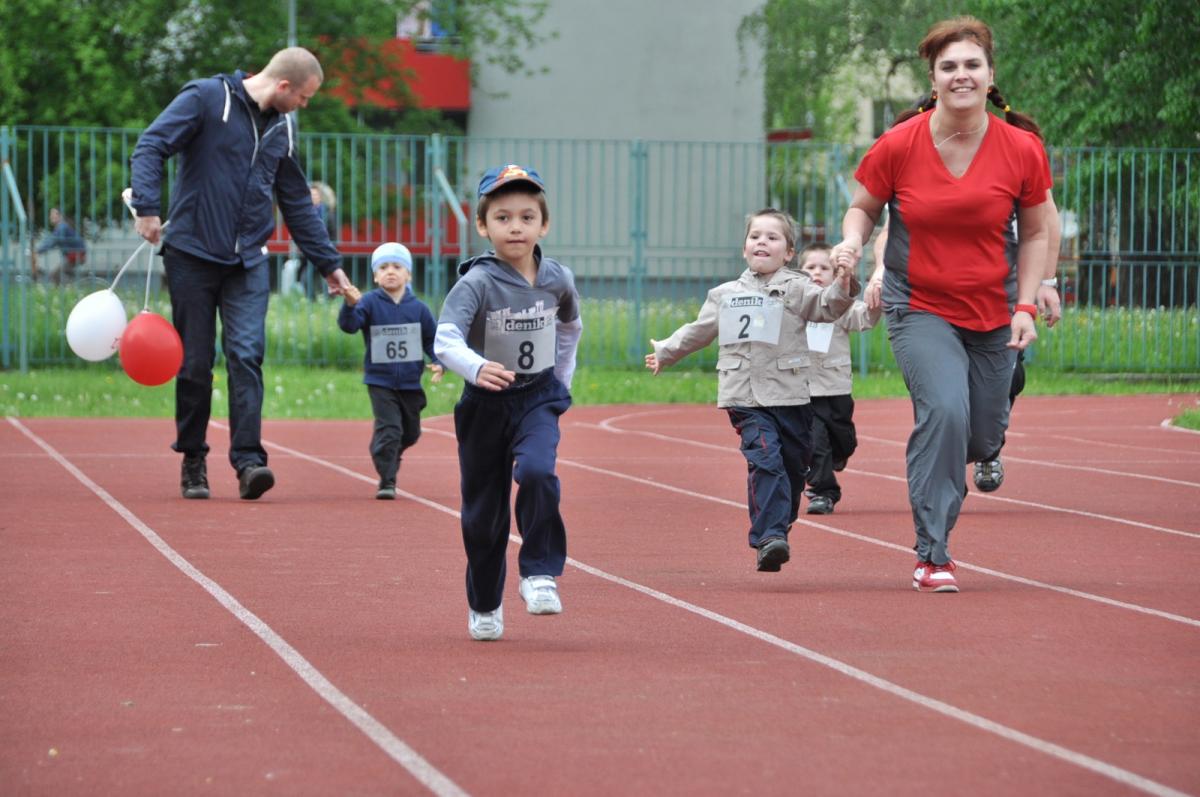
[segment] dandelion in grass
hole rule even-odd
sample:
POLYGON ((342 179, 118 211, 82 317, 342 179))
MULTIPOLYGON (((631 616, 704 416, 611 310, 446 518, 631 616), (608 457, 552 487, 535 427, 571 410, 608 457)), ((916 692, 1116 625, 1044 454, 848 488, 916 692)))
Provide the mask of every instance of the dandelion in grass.
POLYGON ((222 394, 220 390, 214 388, 212 392, 212 401, 220 401, 222 398, 222 394))
POLYGON ((281 395, 284 393, 284 389, 281 384, 277 384, 274 389, 277 395, 281 395))
POLYGON ((17 393, 17 397, 18 401, 24 401, 26 398, 26 394, 22 391, 17 393))

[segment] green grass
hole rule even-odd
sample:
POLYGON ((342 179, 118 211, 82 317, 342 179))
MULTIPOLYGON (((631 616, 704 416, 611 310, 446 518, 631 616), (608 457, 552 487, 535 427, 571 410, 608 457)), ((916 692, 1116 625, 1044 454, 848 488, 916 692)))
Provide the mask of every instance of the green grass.
MULTIPOLYGON (((1192 308, 1170 309, 1073 306, 1054 328, 1039 327, 1040 338, 1031 354, 1031 361, 1062 372, 1094 373, 1200 374, 1200 315, 1192 308)), ((581 307, 586 331, 581 342, 580 362, 611 368, 636 368, 649 347, 649 338, 664 338, 684 323, 694 320, 703 296, 692 299, 650 299, 638 305, 627 299, 584 299, 581 307)), ((362 356, 362 338, 340 332, 335 323, 341 300, 310 300, 298 295, 272 295, 267 320, 268 364, 357 368, 362 356)), ((104 284, 89 282, 65 287, 40 284, 28 286, 29 358, 34 366, 75 366, 76 359, 65 342, 65 320, 80 298, 104 284)), ((872 372, 896 369, 882 324, 859 336, 867 347, 867 359, 872 372)), ((119 292, 131 317, 143 305, 144 282, 134 279, 122 281, 119 292)), ((715 345, 689 358, 690 368, 712 367, 718 351, 715 345)), ((165 291, 152 292, 149 310, 171 317, 165 291)), ((17 309, 12 309, 10 336, 15 339, 17 309)))
MULTIPOLYGON (((174 382, 154 388, 137 385, 125 375, 115 359, 79 368, 38 368, 25 374, 15 371, 0 371, 0 413, 24 417, 174 417, 174 382)), ((272 366, 269 362, 265 369, 264 418, 367 419, 372 415, 360 371, 330 367, 272 366)), ((655 376, 644 370, 581 367, 576 374, 572 391, 576 404, 716 403, 716 375, 709 369, 673 368, 655 376)), ((1029 367, 1025 395, 1120 395, 1136 393, 1200 393, 1200 381, 1104 378, 1062 374, 1029 367)), ((906 396, 904 385, 898 373, 883 371, 856 378, 854 394, 859 399, 906 396)), ((425 387, 429 398, 428 415, 449 413, 462 390, 462 380, 451 374, 436 386, 426 377, 425 387)), ((219 364, 214 375, 214 416, 220 418, 227 415, 227 390, 224 369, 219 364)), ((1184 412, 1181 424, 1200 429, 1200 410, 1184 412)))

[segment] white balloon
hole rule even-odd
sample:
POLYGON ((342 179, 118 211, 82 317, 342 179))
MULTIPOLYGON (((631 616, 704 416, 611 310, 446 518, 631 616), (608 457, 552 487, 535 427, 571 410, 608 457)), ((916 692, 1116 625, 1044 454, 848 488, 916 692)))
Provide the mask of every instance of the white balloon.
POLYGON ((118 349, 120 339, 127 322, 124 306, 115 293, 107 288, 87 295, 77 303, 69 315, 66 326, 67 342, 74 353, 84 360, 100 361, 112 356, 118 349))

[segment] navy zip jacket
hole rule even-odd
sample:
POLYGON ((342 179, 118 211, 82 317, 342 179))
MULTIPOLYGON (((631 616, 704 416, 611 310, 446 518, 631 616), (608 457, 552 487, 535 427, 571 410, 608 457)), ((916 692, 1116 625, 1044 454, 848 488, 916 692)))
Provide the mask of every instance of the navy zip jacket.
POLYGON ((421 346, 426 356, 435 364, 440 364, 433 349, 436 332, 436 323, 428 307, 408 289, 398 303, 382 287, 366 292, 354 307, 343 303, 338 316, 338 326, 348 334, 362 330, 365 346, 363 380, 365 384, 400 390, 420 390, 424 361, 388 362, 376 363, 372 361, 370 327, 375 326, 389 326, 403 324, 419 323, 421 328, 421 346))
POLYGON ((170 223, 163 233, 171 247, 205 260, 250 268, 266 261, 268 253, 265 243, 276 227, 273 200, 277 202, 293 238, 306 257, 326 276, 340 267, 341 259, 311 202, 308 182, 297 156, 296 128, 293 117, 270 110, 261 116, 265 121, 261 135, 256 127, 252 100, 244 90, 245 71, 189 82, 139 138, 131 157, 133 204, 139 216, 164 216, 160 208, 165 160, 178 152, 178 168, 170 202, 170 223))

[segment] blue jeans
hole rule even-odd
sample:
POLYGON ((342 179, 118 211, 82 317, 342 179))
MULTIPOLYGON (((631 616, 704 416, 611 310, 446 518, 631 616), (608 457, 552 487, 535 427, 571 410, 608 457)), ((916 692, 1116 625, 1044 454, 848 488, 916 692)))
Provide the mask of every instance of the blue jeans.
POLYGON ((167 246, 162 251, 175 328, 181 336, 184 350, 183 363, 176 380, 176 440, 171 447, 188 456, 204 456, 210 450, 205 438, 211 412, 213 372, 216 354, 216 322, 219 313, 222 327, 221 344, 226 360, 230 434, 229 459, 235 470, 267 463, 267 454, 261 443, 261 419, 264 390, 261 370, 265 352, 265 321, 269 297, 269 270, 265 263, 250 269, 207 261, 167 246))
POLYGON ((812 410, 809 404, 789 406, 757 407, 728 407, 727 412, 731 423, 741 438, 741 451, 746 460, 748 470, 747 499, 750 527, 748 538, 749 545, 756 548, 770 538, 787 538, 789 529, 796 518, 812 454, 812 410))

